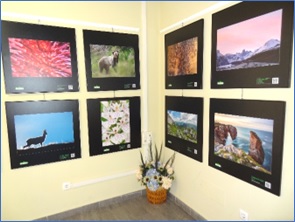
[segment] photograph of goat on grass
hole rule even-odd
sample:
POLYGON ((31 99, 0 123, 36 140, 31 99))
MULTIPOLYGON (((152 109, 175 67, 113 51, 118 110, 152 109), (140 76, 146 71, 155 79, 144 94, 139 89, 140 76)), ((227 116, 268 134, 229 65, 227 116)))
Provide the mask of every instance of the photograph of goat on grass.
POLYGON ((131 47, 120 46, 102 45, 95 45, 91 44, 90 47, 91 66, 92 74, 92 78, 99 78, 122 77, 135 77, 136 73, 135 72, 135 62, 134 49, 131 47))

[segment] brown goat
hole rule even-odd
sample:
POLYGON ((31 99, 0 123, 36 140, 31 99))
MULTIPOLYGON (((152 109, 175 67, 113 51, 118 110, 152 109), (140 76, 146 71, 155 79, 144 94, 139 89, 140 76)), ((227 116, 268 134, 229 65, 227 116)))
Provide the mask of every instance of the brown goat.
POLYGON ((115 66, 117 65, 119 58, 119 53, 118 51, 114 51, 111 56, 103 56, 98 62, 101 74, 102 73, 104 68, 106 70, 106 74, 110 73, 109 72, 109 68, 112 66, 116 72, 115 66))

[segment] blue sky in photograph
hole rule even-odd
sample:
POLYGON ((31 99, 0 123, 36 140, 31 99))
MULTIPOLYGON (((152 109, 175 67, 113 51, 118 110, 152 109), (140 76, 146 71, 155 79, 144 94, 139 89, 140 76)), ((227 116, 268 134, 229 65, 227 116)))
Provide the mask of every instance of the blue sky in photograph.
POLYGON ((197 120, 198 116, 197 114, 193 114, 184 112, 175 111, 171 110, 167 110, 168 114, 171 116, 174 121, 179 122, 188 123, 193 124, 197 126, 197 120))
POLYGON ((43 131, 46 130, 47 134, 46 138, 42 146, 55 143, 65 143, 74 142, 73 121, 73 116, 72 112, 59 112, 57 113, 48 113, 36 114, 16 115, 14 116, 16 135, 16 141, 17 149, 22 149, 23 146, 26 145, 26 141, 30 138, 38 137, 43 135, 43 131))
POLYGON ((215 122, 219 122, 224 124, 228 124, 239 127, 238 126, 251 129, 255 129, 264 131, 273 132, 273 130, 274 120, 270 119, 243 116, 235 115, 220 113, 215 113, 215 122))

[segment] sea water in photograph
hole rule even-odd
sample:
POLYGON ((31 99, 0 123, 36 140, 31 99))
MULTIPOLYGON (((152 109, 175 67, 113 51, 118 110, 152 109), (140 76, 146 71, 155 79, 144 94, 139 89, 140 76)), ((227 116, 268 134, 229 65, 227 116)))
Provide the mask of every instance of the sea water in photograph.
POLYGON ((182 112, 170 110, 167 110, 167 124, 168 134, 194 143, 197 143, 197 129, 198 115, 189 113, 182 112))
POLYGON ((214 139, 215 144, 214 148, 215 154, 221 157, 266 173, 271 174, 272 168, 272 161, 273 125, 274 121, 270 119, 257 118, 219 113, 215 113, 215 118, 214 139))
POLYGON ((135 66, 135 53, 132 47, 123 46, 101 45, 94 44, 90 44, 90 52, 91 62, 92 78, 100 78, 123 77, 136 77, 135 66))

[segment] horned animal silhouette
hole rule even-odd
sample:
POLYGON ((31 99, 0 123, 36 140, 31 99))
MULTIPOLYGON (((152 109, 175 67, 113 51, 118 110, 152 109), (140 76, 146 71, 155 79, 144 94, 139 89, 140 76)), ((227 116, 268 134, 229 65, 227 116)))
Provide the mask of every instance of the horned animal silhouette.
POLYGON ((47 132, 45 129, 43 132, 43 135, 38 137, 32 138, 31 138, 26 141, 27 145, 26 145, 22 148, 30 147, 31 145, 35 145, 40 144, 42 147, 42 145, 45 140, 47 133, 47 132))

